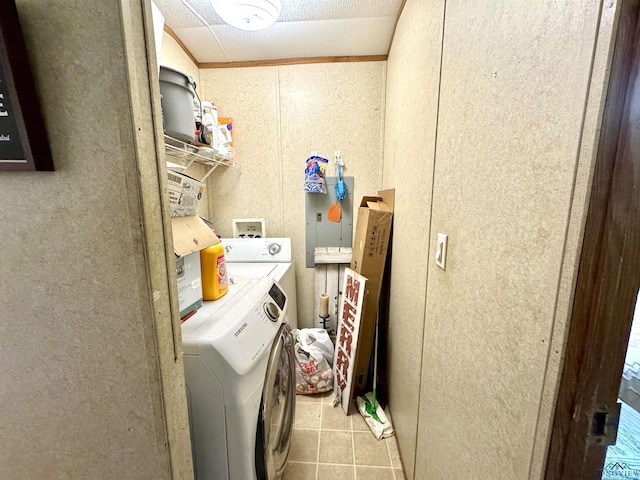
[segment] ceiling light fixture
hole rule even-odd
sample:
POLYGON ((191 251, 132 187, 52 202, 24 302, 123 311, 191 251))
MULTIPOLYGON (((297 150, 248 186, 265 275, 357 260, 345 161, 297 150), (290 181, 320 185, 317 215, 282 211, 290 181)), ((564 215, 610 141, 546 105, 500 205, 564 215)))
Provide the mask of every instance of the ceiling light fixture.
POLYGON ((214 9, 219 16, 228 24, 239 29, 253 31, 264 29, 269 27, 277 20, 282 8, 281 0, 211 0, 214 9))

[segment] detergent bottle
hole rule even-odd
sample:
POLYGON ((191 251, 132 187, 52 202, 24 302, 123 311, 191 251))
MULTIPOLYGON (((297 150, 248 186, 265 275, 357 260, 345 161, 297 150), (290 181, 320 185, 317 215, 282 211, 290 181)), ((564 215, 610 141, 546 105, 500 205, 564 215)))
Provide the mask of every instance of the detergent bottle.
POLYGON ((229 286, 223 245, 220 243, 202 250, 201 251, 201 273, 203 296, 203 300, 207 301, 216 300, 225 295, 228 291, 229 286))

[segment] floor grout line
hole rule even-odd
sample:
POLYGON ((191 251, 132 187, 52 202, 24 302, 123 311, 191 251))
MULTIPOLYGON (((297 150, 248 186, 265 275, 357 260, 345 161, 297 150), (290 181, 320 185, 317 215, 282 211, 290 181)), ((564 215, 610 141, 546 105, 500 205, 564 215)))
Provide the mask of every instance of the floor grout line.
POLYGON ((316 465, 316 469, 315 480, 318 480, 320 459, 320 448, 322 433, 322 413, 323 409, 322 407, 322 403, 320 403, 320 427, 318 435, 318 445, 317 450, 316 465))
POLYGON ((317 431, 323 430, 321 431, 341 432, 345 432, 350 433, 348 432, 361 433, 367 433, 367 432, 355 430, 347 429, 343 429, 323 428, 295 428, 295 430, 317 431))
POLYGON ((398 480, 396 478, 395 471, 393 468, 393 461, 390 449, 389 440, 391 439, 387 438, 385 440, 387 448, 388 456, 389 456, 389 460, 392 470, 394 480, 398 480))
MULTIPOLYGON (((355 430, 357 425, 354 416, 358 413, 357 411, 348 416, 349 418, 344 428, 324 428, 323 424, 324 414, 324 405, 332 405, 331 397, 323 397, 316 400, 301 402, 303 404, 311 405, 314 407, 308 407, 315 411, 319 406, 319 423, 312 422, 319 427, 308 427, 296 424, 295 429, 302 432, 318 432, 318 441, 316 455, 316 461, 291 461, 292 464, 298 464, 307 465, 311 475, 309 478, 313 478, 316 480, 320 479, 320 465, 325 465, 331 467, 340 467, 347 468, 351 465, 353 472, 353 480, 357 479, 358 471, 358 467, 362 467, 373 471, 391 470, 391 474, 390 478, 394 480, 404 480, 404 476, 398 476, 393 460, 392 449, 389 438, 382 440, 386 442, 386 446, 389 464, 388 466, 359 464, 356 459, 356 449, 355 444, 356 434, 370 433, 369 430, 355 430), (346 463, 320 462, 321 450, 321 442, 324 434, 332 432, 350 433, 353 459, 351 464, 346 463)), ((312 421, 315 419, 308 419, 312 421)))
POLYGON ((319 463, 303 461, 289 461, 288 464, 311 465, 321 465, 343 467, 347 467, 352 466, 356 467, 380 470, 400 470, 400 467, 394 467, 375 465, 362 465, 358 464, 354 465, 340 463, 336 463, 324 462, 319 463))
POLYGON ((351 433, 352 444, 353 464, 353 470, 354 480, 357 479, 356 457, 355 446, 355 440, 354 433, 352 430, 351 433))
POLYGON ((353 450, 353 454, 354 470, 353 475, 354 473, 354 480, 357 480, 357 472, 355 454, 355 443, 354 428, 353 415, 349 415, 351 427, 352 444, 353 450))
MULTIPOLYGON (((400 467, 395 467, 375 465, 356 464, 355 467, 382 469, 392 470, 400 467)), ((332 466, 347 467, 352 466, 349 464, 326 462, 320 462, 319 464, 332 466)), ((290 461, 287 463, 295 464, 316 465, 316 462, 302 461, 290 461)))

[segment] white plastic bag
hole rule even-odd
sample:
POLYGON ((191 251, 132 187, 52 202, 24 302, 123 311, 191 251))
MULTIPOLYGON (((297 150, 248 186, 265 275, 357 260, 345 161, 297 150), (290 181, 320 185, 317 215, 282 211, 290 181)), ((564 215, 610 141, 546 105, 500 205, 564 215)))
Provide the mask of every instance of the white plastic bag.
POLYGON ((296 373, 296 393, 301 394, 310 394, 326 392, 331 390, 333 385, 332 367, 334 352, 334 346, 326 330, 317 328, 309 329, 294 329, 293 333, 295 341, 296 373))

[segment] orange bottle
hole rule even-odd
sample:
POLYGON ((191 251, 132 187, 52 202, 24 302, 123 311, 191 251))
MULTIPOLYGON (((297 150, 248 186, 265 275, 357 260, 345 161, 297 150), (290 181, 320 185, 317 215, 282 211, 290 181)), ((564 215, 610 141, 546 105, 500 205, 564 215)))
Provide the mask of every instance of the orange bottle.
POLYGON ((219 299, 227 293, 229 287, 223 245, 220 243, 202 250, 200 255, 202 287, 203 293, 203 300, 209 301, 219 299))

